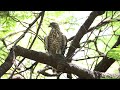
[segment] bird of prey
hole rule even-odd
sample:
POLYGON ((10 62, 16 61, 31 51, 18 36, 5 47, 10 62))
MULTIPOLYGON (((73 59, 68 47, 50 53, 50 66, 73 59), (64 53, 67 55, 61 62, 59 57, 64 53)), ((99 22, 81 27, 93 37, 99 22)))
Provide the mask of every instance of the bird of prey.
POLYGON ((49 55, 56 55, 57 54, 64 55, 67 44, 67 39, 65 35, 63 35, 63 34, 60 30, 60 29, 59 25, 55 22, 51 22, 53 23, 50 23, 49 27, 51 27, 51 31, 50 31, 49 35, 44 38, 45 49, 47 50, 49 55))
MULTIPOLYGON (((53 23, 50 23, 49 27, 51 27, 51 31, 50 31, 49 35, 44 38, 45 50, 47 50, 49 55, 53 55, 51 56, 57 55, 61 55, 59 56, 63 55, 63 57, 67 46, 67 39, 65 35, 63 35, 63 34, 60 30, 60 29, 59 25, 55 22, 51 22, 53 23)), ((52 71, 53 69, 53 73, 56 72, 57 72, 53 67, 52 71)))

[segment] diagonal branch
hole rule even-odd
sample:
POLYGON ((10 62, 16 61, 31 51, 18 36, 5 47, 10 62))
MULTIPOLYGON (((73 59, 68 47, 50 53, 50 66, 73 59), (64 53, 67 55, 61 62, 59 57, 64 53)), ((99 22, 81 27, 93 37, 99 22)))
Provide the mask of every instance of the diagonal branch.
MULTIPOLYGON (((97 25, 90 28, 88 30, 85 34, 93 30, 106 25, 107 24, 114 22, 119 22, 120 20, 120 19, 114 19, 116 20, 109 19, 111 20, 102 21, 98 24, 97 25)), ((73 36, 69 38, 68 41, 69 41, 73 40, 75 36, 73 36)))
MULTIPOLYGON (((72 57, 71 56, 74 52, 79 46, 79 43, 81 39, 84 35, 87 31, 88 33, 88 29, 93 22, 96 17, 100 15, 104 14, 105 11, 93 11, 85 22, 81 27, 74 38, 68 51, 67 56, 68 58, 72 57)), ((72 59, 68 59, 69 62, 71 62, 71 60, 72 59)))
POLYGON ((42 13, 41 11, 36 19, 35 17, 35 20, 30 24, 29 25, 29 26, 25 31, 17 40, 14 45, 16 45, 25 35, 33 25, 40 17, 44 12, 43 10, 42 13))
MULTIPOLYGON (((110 58, 109 59, 106 55, 99 63, 95 68, 94 70, 102 72, 104 72, 116 61, 114 59, 110 58)), ((114 48, 120 44, 120 35, 117 41, 113 47, 110 49, 114 48)))
MULTIPOLYGON (((25 33, 26 31, 26 34, 29 29, 28 28, 30 28, 40 17, 41 16, 40 22, 36 32, 36 34, 29 48, 30 49, 31 49, 38 35, 39 31, 40 28, 43 20, 45 11, 41 11, 43 12, 40 12, 38 16, 32 23, 32 25, 31 23, 29 27, 28 27, 24 33, 24 34, 22 34, 21 38, 23 38, 25 33)), ((13 75, 16 70, 16 68, 15 68, 10 77, 8 78, 12 78, 13 75)), ((25 57, 19 62, 19 63, 17 67, 24 61, 25 57)), ((16 43, 15 42, 15 44, 16 44, 16 43)))
POLYGON ((13 47, 10 51, 10 52, 4 63, 0 66, 0 77, 4 75, 12 66, 13 65, 13 61, 15 58, 15 53, 13 49, 14 49, 13 47))

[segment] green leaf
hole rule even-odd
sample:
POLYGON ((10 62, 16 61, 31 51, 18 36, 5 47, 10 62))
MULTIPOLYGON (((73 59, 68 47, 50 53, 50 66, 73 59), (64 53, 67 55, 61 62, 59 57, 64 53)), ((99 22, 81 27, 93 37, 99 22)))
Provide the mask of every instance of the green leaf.
POLYGON ((120 45, 118 46, 115 48, 114 48, 108 52, 107 56, 110 58, 112 58, 116 60, 120 60, 120 45))

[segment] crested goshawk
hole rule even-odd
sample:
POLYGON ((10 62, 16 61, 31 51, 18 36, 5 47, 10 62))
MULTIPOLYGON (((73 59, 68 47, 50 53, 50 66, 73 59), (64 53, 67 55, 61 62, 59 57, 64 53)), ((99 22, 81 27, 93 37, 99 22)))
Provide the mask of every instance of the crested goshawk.
POLYGON ((51 22, 53 23, 49 23, 51 24, 48 26, 52 28, 49 34, 49 35, 44 38, 45 48, 48 52, 49 55, 54 55, 59 54, 64 55, 67 44, 67 39, 65 35, 63 35, 63 34, 60 30, 60 28, 58 24, 54 22, 51 22))
MULTIPOLYGON (((45 50, 47 50, 49 55, 53 55, 53 56, 57 54, 62 55, 64 55, 67 45, 67 39, 65 35, 63 35, 63 34, 60 30, 60 28, 58 24, 54 22, 51 22, 53 23, 49 23, 51 24, 48 26, 52 28, 49 34, 49 35, 44 38, 45 50)), ((71 75, 69 74, 67 74, 67 77, 71 77, 71 75)), ((53 67, 53 72, 56 71, 53 67)))

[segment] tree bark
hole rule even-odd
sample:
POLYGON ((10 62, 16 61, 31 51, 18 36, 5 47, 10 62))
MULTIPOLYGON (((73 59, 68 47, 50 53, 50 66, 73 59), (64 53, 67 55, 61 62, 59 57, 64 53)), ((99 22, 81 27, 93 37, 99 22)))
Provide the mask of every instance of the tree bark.
MULTIPOLYGON (((112 76, 112 74, 107 74, 95 71, 91 71, 87 69, 76 66, 75 64, 69 63, 66 62, 65 58, 58 55, 55 56, 55 57, 47 55, 47 54, 42 52, 38 52, 33 50, 26 49, 22 47, 18 46, 14 46, 11 50, 7 58, 6 57, 5 63, 3 63, 0 67, 0 77, 6 73, 4 72, 7 72, 12 66, 12 61, 16 58, 14 57, 20 56, 33 60, 37 62, 46 64, 51 66, 57 69, 59 68, 57 67, 61 67, 61 69, 59 71, 66 73, 71 73, 77 75, 79 77, 81 77, 85 79, 100 79, 102 77, 112 76)), ((118 75, 114 75, 117 76, 119 79, 119 73, 118 75)))

